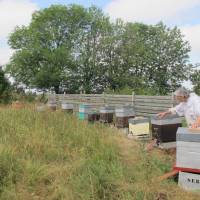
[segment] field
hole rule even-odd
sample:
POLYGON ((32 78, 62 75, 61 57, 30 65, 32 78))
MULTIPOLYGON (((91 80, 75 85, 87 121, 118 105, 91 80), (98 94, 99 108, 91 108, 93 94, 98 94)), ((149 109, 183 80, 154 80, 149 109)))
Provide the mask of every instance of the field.
POLYGON ((155 150, 150 153, 144 152, 144 144, 130 140, 116 130, 101 124, 89 124, 85 121, 79 121, 76 116, 69 115, 60 111, 52 112, 37 112, 30 108, 22 109, 0 108, 0 199, 3 200, 72 200, 95 200, 99 199, 116 200, 196 200, 200 199, 200 195, 187 192, 179 188, 173 179, 159 182, 157 177, 171 170, 171 167, 174 161, 174 156, 159 150, 155 150))

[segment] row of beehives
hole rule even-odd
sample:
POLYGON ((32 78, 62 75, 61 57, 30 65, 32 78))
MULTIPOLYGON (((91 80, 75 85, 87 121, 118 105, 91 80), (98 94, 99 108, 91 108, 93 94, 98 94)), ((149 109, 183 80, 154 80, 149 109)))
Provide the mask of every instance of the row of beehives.
MULTIPOLYGON (((123 106, 115 108, 111 106, 103 106, 97 109, 95 105, 84 104, 80 104, 78 111, 78 116, 80 120, 87 120, 91 122, 98 121, 105 123, 111 123, 114 121, 116 126, 119 128, 129 128, 129 134, 137 137, 141 137, 145 136, 150 139, 151 132, 153 137, 157 139, 158 143, 165 144, 174 143, 177 149, 176 154, 176 162, 175 167, 179 172, 179 185, 186 189, 196 189, 200 190, 200 131, 195 133, 191 131, 187 128, 182 128, 182 118, 175 116, 166 117, 163 119, 159 119, 155 116, 149 118, 139 117, 135 117, 134 109, 130 106, 123 106)), ((63 102, 61 105, 61 110, 72 113, 74 109, 74 105, 70 103, 63 102)), ((56 110, 56 104, 49 103, 48 105, 52 110, 56 110)))
MULTIPOLYGON (((122 106, 118 107, 110 106, 107 105, 99 107, 96 105, 88 104, 84 104, 84 103, 79 105, 78 112, 78 118, 81 120, 87 120, 91 122, 98 121, 105 123, 113 123, 113 121, 115 121, 118 128, 127 128, 128 126, 128 122, 129 118, 133 118, 135 117, 135 113, 133 107, 128 105, 126 106, 122 106)), ((61 102, 61 109, 69 113, 74 113, 77 111, 74 104, 65 102, 61 102)), ((57 107, 57 103, 52 101, 48 103, 48 105, 50 109, 55 111, 57 107)))
MULTIPOLYGON (((176 116, 173 116, 162 119, 159 119, 155 116, 149 118, 139 117, 135 117, 135 113, 133 107, 129 105, 125 106, 116 106, 118 107, 110 106, 101 106, 99 109, 96 105, 86 104, 79 104, 78 114, 79 120, 87 120, 90 122, 99 121, 105 123, 114 123, 117 128, 124 128, 129 129, 128 133, 137 138, 150 138, 152 132, 153 137, 157 138, 160 143, 172 142, 176 142, 176 134, 177 128, 181 126, 182 122, 182 119, 176 116)), ((67 102, 61 102, 61 110, 72 113, 75 109, 74 104, 67 102)), ((51 101, 47 104, 52 110, 56 110, 57 105, 55 101, 51 101)))

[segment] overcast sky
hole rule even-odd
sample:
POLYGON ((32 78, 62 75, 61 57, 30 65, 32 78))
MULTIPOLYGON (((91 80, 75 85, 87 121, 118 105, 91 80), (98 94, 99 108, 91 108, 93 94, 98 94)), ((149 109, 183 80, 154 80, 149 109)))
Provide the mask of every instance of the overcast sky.
POLYGON ((36 10, 50 6, 52 4, 69 4, 73 3, 80 4, 86 7, 91 5, 95 5, 103 9, 105 13, 109 15, 113 21, 115 18, 121 18, 125 21, 136 22, 142 22, 148 24, 155 24, 161 21, 168 26, 172 27, 177 26, 181 29, 183 34, 185 35, 185 39, 189 41, 191 45, 192 49, 190 56, 190 59, 192 63, 200 62, 200 58, 199 54, 200 50, 200 0, 92 0, 90 1, 82 0, 73 1, 67 0, 5 0, 0 0, 0 60, 0 65, 5 64, 9 61, 10 56, 12 55, 12 51, 7 44, 7 40, 9 33, 13 30, 15 26, 20 25, 29 25, 31 18, 31 14, 36 10))

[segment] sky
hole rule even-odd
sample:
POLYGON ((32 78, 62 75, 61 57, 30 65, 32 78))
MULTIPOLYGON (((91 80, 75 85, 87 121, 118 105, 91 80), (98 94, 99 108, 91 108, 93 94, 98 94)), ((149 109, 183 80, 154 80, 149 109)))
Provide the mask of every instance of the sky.
POLYGON ((185 40, 189 41, 192 49, 190 55, 190 63, 200 63, 200 0, 92 0, 88 1, 84 0, 0 0, 0 65, 3 65, 10 61, 9 59, 13 52, 9 47, 7 43, 8 38, 10 33, 13 31, 16 26, 27 25, 30 23, 32 13, 37 10, 48 7, 53 4, 80 4, 86 7, 93 5, 95 5, 103 10, 105 14, 109 15, 112 21, 118 18, 122 18, 124 21, 135 22, 140 22, 148 24, 155 24, 161 21, 165 24, 170 27, 178 26, 178 27, 182 32, 184 36, 185 40))

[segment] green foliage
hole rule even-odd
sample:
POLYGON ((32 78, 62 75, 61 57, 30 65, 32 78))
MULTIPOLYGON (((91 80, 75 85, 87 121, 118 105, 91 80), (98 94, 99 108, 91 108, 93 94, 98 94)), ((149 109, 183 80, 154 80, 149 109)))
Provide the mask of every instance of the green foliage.
POLYGON ((183 80, 188 78, 189 70, 188 65, 186 65, 188 57, 188 53, 190 50, 189 44, 187 42, 183 41, 181 33, 176 27, 172 29, 166 27, 164 24, 160 23, 159 24, 150 26, 142 24, 134 23, 128 23, 125 27, 123 38, 123 42, 120 48, 123 54, 123 58, 125 62, 122 64, 124 65, 123 70, 126 75, 127 71, 127 80, 132 87, 136 90, 139 88, 153 88, 156 94, 166 94, 170 91, 174 90, 181 82, 183 80))
POLYGON ((31 103, 35 101, 36 99, 36 94, 31 92, 27 92, 25 95, 24 99, 26 100, 24 101, 31 103))
POLYGON ((78 93, 83 90, 86 93, 101 93, 107 88, 113 91, 119 91, 126 87, 131 88, 138 93, 150 93, 164 95, 172 91, 180 85, 182 81, 189 78, 191 71, 190 65, 187 65, 190 48, 188 42, 183 40, 183 36, 177 27, 171 28, 166 27, 162 22, 155 25, 147 25, 140 23, 124 23, 121 19, 112 24, 109 17, 104 14, 102 10, 93 6, 87 9, 81 6, 75 5, 63 6, 65 5, 55 5, 48 8, 38 11, 33 14, 31 23, 26 27, 17 27, 14 32, 10 35, 9 41, 10 47, 16 50, 10 62, 7 66, 7 70, 17 81, 36 88, 45 89, 54 88, 55 92, 59 93, 60 87, 69 93, 78 93))
POLYGON ((109 21, 109 18, 105 16, 101 10, 95 7, 90 7, 87 11, 88 20, 87 21, 87 26, 83 29, 82 37, 79 43, 77 61, 75 70, 74 74, 76 79, 76 84, 78 83, 81 90, 87 93, 98 93, 103 91, 106 86, 107 82, 105 75, 107 69, 107 63, 103 63, 104 56, 105 52, 105 40, 108 39, 112 27, 109 21))
POLYGON ((132 95, 133 91, 133 89, 127 86, 123 87, 125 88, 115 90, 107 89, 104 91, 106 94, 121 94, 124 95, 122 94, 127 95, 132 95))
POLYGON ((68 73, 73 67, 73 48, 75 48, 74 43, 80 35, 80 30, 85 24, 84 19, 86 14, 85 9, 80 6, 73 5, 68 7, 59 5, 60 6, 51 6, 50 8, 38 11, 33 14, 32 21, 28 27, 17 27, 15 31, 11 35, 9 39, 9 43, 12 48, 16 50, 16 52, 12 58, 10 63, 7 67, 7 69, 15 79, 17 82, 21 82, 27 85, 43 89, 53 87, 58 94, 59 88, 62 82, 66 80, 69 74, 68 73))
POLYGON ((30 92, 26 92, 25 93, 24 88, 20 87, 16 87, 16 85, 12 85, 12 89, 10 93, 10 100, 11 102, 16 101, 31 103, 35 101, 36 99, 36 93, 29 91, 30 92))
POLYGON ((139 95, 153 95, 151 96, 157 95, 157 93, 153 87, 151 88, 152 87, 147 87, 143 86, 142 88, 142 86, 137 88, 132 87, 132 88, 128 86, 125 86, 125 87, 118 89, 114 90, 110 89, 106 89, 104 92, 107 94, 115 94, 128 95, 132 95, 134 91, 134 94, 139 95))
POLYGON ((11 89, 9 81, 7 80, 3 71, 0 66, 0 103, 9 103, 10 101, 11 93, 11 89))
POLYGON ((102 199, 106 197, 106 199, 112 199, 119 195, 118 188, 120 185, 120 180, 123 179, 123 169, 118 157, 115 152, 116 151, 109 148, 111 147, 103 147, 103 151, 97 152, 93 155, 90 155, 90 157, 76 172, 71 181, 73 185, 76 190, 80 191, 80 193, 76 195, 78 199, 90 199, 88 198, 97 199, 102 199))
POLYGON ((36 100, 38 103, 42 103, 46 104, 48 100, 47 94, 46 96, 44 92, 43 94, 39 95, 38 94, 36 100))
POLYGON ((200 70, 196 68, 200 65, 198 63, 196 67, 195 65, 195 70, 194 68, 192 75, 191 73, 190 79, 194 87, 194 91, 198 94, 200 95, 200 70))
POLYGON ((22 168, 22 166, 20 166, 18 161, 15 157, 13 153, 8 149, 4 149, 4 150, 0 152, 0 193, 2 193, 4 189, 4 187, 6 187, 10 184, 16 184, 16 182, 20 179, 20 175, 22 168))

